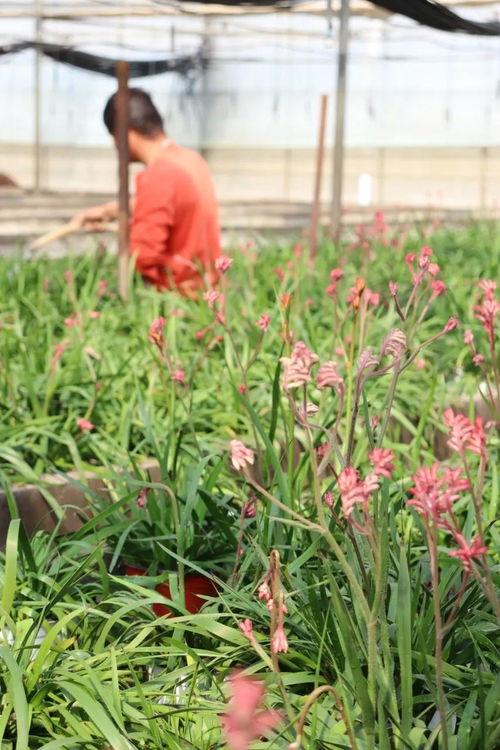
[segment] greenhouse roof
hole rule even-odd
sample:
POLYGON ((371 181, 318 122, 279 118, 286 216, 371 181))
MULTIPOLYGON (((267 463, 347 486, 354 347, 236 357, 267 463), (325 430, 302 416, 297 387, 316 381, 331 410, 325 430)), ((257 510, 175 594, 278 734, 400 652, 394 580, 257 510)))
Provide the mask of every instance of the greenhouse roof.
MULTIPOLYGON (((50 19, 84 18, 89 17, 187 15, 226 15, 256 13, 283 12, 323 14, 329 10, 328 0, 239 0, 191 0, 184 2, 173 0, 133 0, 125 4, 119 0, 10 0, 4 0, 0 9, 0 17, 9 18, 27 18, 40 17, 50 19)), ((397 13, 414 17, 416 13, 427 16, 432 13, 460 13, 465 12, 468 21, 471 12, 487 9, 490 15, 499 5, 498 0, 441 0, 440 4, 427 0, 412 0, 412 4, 404 0, 350 0, 350 11, 352 15, 367 16, 382 18, 397 13)), ((340 0, 331 0, 331 13, 338 14, 340 0)), ((471 22, 487 23, 490 19, 474 17, 471 22)))

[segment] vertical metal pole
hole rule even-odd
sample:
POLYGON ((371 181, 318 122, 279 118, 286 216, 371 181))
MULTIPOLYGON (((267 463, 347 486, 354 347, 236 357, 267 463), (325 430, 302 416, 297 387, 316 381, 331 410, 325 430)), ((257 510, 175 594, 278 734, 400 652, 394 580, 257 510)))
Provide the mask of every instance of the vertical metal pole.
POLYGON ((346 93, 347 55, 348 45, 349 7, 349 0, 341 0, 337 77, 336 101, 335 106, 335 120, 333 162, 331 221, 332 234, 336 243, 339 239, 341 230, 342 191, 343 181, 344 153, 344 136, 346 93))
POLYGON ((204 26, 202 40, 202 53, 205 59, 206 68, 202 71, 201 82, 200 111, 199 130, 199 150, 202 156, 207 157, 208 147, 208 140, 210 116, 209 68, 212 51, 212 43, 213 23, 211 18, 204 17, 204 26))
POLYGON ((318 234, 318 228, 320 208, 321 190, 324 156, 324 148, 328 99, 328 95, 321 95, 318 140, 316 156, 316 163, 315 180, 313 202, 311 214, 309 237, 309 253, 311 261, 315 258, 317 250, 318 234))
POLYGON ((129 191, 128 187, 129 169, 128 140, 128 92, 129 64, 125 62, 118 62, 116 66, 116 74, 118 82, 118 92, 116 102, 116 118, 117 128, 116 133, 119 167, 118 214, 118 287, 121 298, 126 301, 128 297, 128 272, 129 250, 129 191))
POLYGON ((41 72, 42 54, 40 49, 40 45, 42 41, 42 22, 43 0, 36 0, 35 9, 36 13, 35 26, 35 38, 37 45, 35 52, 34 91, 34 173, 33 184, 35 194, 39 193, 41 188, 41 72))

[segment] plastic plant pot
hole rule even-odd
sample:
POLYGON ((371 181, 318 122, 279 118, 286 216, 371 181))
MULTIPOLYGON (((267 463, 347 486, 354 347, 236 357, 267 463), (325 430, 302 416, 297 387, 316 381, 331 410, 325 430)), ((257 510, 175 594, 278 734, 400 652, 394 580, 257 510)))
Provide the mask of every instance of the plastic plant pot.
MULTIPOLYGON (((198 573, 187 573, 184 578, 185 609, 192 614, 197 614, 205 602, 205 597, 215 596, 218 592, 216 585, 210 578, 198 573)), ((164 616, 173 616, 173 614, 168 606, 158 603, 152 605, 153 612, 159 617, 164 616)), ((140 568, 126 564, 124 567, 126 575, 131 576, 141 576, 146 575, 146 571, 140 568)), ((169 583, 161 583, 156 586, 154 590, 171 600, 171 593, 169 583)))

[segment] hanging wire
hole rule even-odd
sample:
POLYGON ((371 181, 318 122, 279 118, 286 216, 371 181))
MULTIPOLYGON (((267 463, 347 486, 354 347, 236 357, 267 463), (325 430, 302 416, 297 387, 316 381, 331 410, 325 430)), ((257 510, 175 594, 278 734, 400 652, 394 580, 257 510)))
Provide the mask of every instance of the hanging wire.
POLYGON ((333 20, 332 0, 327 0, 326 12, 327 26, 327 33, 326 31, 327 37, 333 37, 333 20))
POLYGON ((326 11, 326 18, 327 24, 325 44, 326 48, 332 48, 334 44, 333 37, 333 15, 332 0, 327 0, 326 11))

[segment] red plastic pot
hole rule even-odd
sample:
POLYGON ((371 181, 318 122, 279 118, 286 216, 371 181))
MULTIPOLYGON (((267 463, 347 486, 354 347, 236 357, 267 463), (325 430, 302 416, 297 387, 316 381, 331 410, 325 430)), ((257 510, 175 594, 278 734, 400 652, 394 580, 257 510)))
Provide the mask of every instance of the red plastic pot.
MULTIPOLYGON (((198 573, 187 573, 184 578, 185 609, 192 614, 198 613, 202 606, 206 601, 204 597, 217 595, 217 588, 214 582, 210 578, 198 573)), ((152 609, 157 616, 173 616, 171 610, 165 605, 157 603, 152 605, 152 609)), ((127 576, 141 576, 146 575, 146 571, 135 566, 125 565, 125 571, 127 576)), ((156 586, 156 591, 160 593, 167 598, 171 600, 171 593, 168 583, 163 583, 156 586)))

